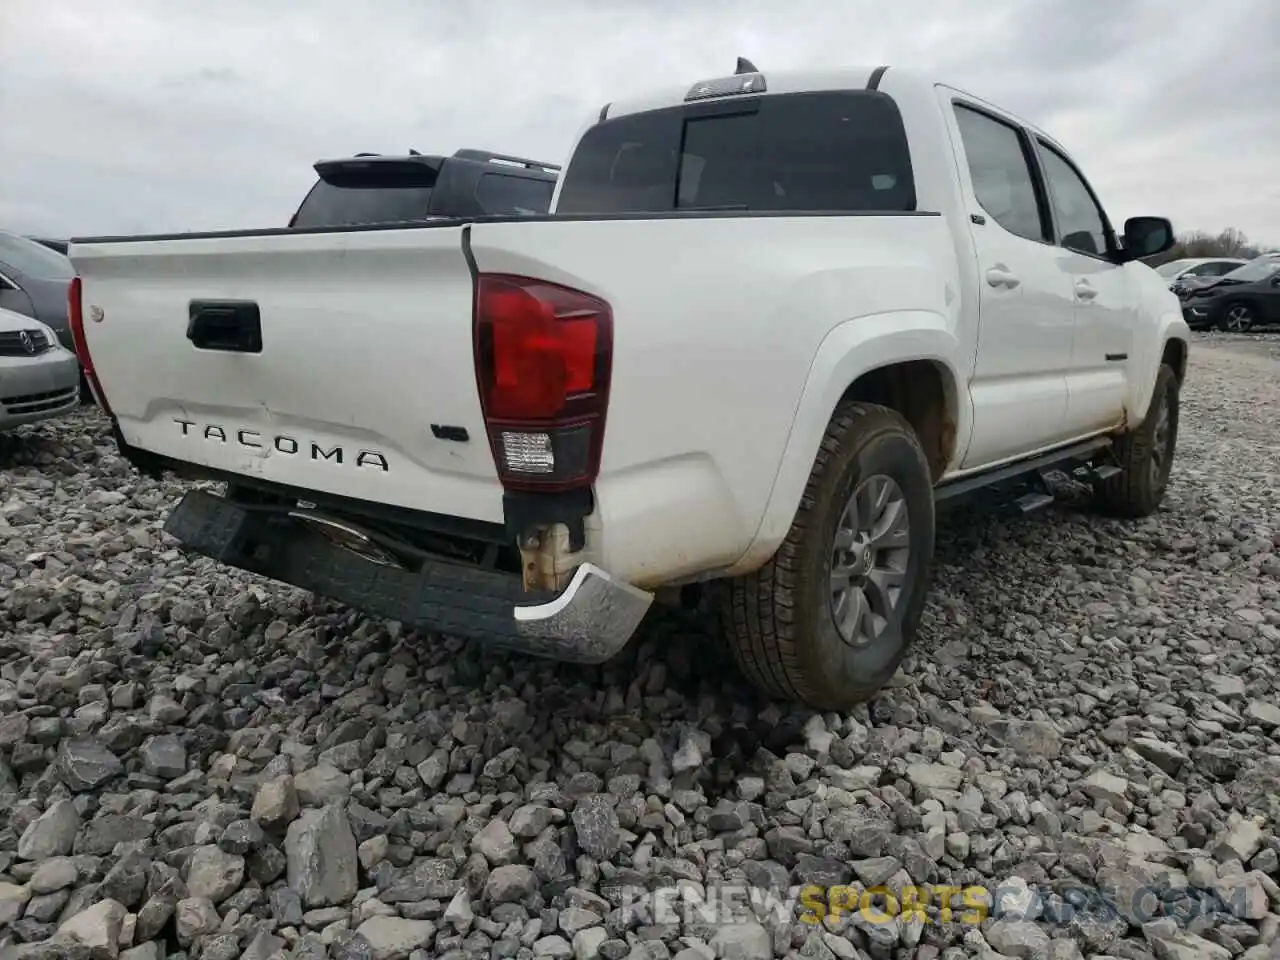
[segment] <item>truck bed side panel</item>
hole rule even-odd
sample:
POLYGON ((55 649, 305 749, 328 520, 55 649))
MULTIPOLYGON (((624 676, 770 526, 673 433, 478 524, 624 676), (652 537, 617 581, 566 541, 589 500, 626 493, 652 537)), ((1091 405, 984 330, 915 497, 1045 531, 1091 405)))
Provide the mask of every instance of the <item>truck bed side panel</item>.
MULTIPOLYGON (((824 426, 832 412, 797 409, 820 348, 831 330, 862 319, 879 338, 900 327, 900 360, 955 352, 958 366, 964 351, 953 341, 960 307, 955 246, 942 216, 922 215, 668 217, 474 224, 469 243, 479 270, 530 275, 575 287, 607 299, 614 312, 614 370, 597 498, 596 562, 642 585, 735 562, 753 541, 780 467, 783 450, 799 417, 818 417, 824 426)), ((852 381, 860 368, 856 362, 839 367, 852 381)))

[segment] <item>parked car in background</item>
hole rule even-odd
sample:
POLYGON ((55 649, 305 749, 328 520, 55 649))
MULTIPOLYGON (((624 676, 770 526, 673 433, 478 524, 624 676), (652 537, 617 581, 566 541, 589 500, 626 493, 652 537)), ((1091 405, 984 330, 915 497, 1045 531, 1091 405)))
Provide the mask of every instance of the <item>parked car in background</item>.
POLYGON ((1210 257, 1206 258, 1184 258, 1167 262, 1157 267, 1156 271, 1170 283, 1186 277, 1216 277, 1224 275, 1248 262, 1247 258, 1224 257, 1210 257))
POLYGON ((1180 298, 1186 297, 1192 291, 1216 283, 1221 275, 1193 275, 1182 277, 1170 285, 1170 290, 1180 298))
POLYGON ((1248 262, 1245 258, 1212 257, 1210 258, 1184 258, 1163 264, 1156 268, 1157 272, 1168 281, 1171 290, 1180 297, 1192 289, 1212 282, 1248 262))
POLYGON ((1232 332, 1244 333, 1256 325, 1280 323, 1280 256, 1262 255, 1211 283, 1192 290, 1182 298, 1183 315, 1189 327, 1196 329, 1218 328, 1232 332))
POLYGON ((535 215, 548 213, 559 169, 558 165, 471 149, 460 149, 451 156, 433 156, 412 152, 405 157, 362 153, 349 158, 320 161, 313 166, 319 178, 289 223, 289 227, 306 228, 424 220, 442 217, 498 215, 535 215))
POLYGON ((0 430, 55 417, 77 409, 80 401, 80 366, 73 352, 63 347, 53 329, 29 315, 0 308, 0 430))
POLYGON ((69 258, 47 246, 26 237, 0 230, 0 307, 37 319, 53 329, 64 346, 74 350, 67 312, 69 282, 76 274, 69 258))

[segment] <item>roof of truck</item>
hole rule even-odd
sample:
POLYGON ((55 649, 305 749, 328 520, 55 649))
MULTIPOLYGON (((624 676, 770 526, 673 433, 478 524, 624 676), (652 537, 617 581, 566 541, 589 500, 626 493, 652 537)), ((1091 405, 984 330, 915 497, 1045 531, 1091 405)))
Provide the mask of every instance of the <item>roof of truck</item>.
POLYGON ((644 93, 607 104, 600 110, 599 121, 624 115, 675 106, 689 102, 689 94, 701 84, 709 84, 742 76, 745 82, 751 69, 764 78, 766 95, 824 91, 875 90, 886 73, 891 75, 894 87, 911 89, 912 93, 932 96, 933 87, 942 85, 980 106, 984 106, 1017 122, 1052 145, 1065 150, 1065 146, 1041 127, 1008 109, 935 76, 914 68, 866 64, 826 70, 772 70, 741 61, 740 67, 751 68, 738 73, 728 70, 718 76, 709 76, 682 83, 653 88, 644 93))
MULTIPOLYGON (((760 69, 759 73, 767 80, 767 93, 789 93, 825 90, 845 90, 866 88, 873 73, 885 71, 884 67, 872 64, 863 66, 853 66, 831 70, 809 70, 801 71, 760 69)), ((685 102, 686 96, 694 86, 701 82, 734 76, 733 70, 727 69, 722 74, 691 78, 686 81, 651 88, 635 96, 613 102, 607 106, 607 116, 612 117, 678 105, 685 102)), ((895 77, 904 72, 895 68, 895 77)))

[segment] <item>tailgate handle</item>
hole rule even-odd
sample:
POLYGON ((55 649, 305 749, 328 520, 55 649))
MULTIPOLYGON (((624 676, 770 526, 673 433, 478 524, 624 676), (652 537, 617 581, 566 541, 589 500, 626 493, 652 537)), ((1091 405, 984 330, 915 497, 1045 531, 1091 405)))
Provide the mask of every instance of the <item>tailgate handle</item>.
POLYGON ((262 353, 260 309, 256 302, 239 300, 194 300, 189 302, 189 318, 187 337, 197 349, 243 353, 262 353))

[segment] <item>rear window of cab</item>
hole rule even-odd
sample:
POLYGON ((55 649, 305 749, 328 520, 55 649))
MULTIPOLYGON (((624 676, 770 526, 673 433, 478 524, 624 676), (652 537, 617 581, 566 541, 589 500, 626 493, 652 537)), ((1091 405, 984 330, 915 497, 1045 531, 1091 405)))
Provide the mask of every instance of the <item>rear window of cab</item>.
POLYGON ((610 119, 586 131, 564 174, 557 214, 606 214, 714 210, 821 212, 903 212, 916 210, 916 199, 908 143, 900 113, 892 99, 876 90, 763 95, 749 98, 683 105, 610 119))

